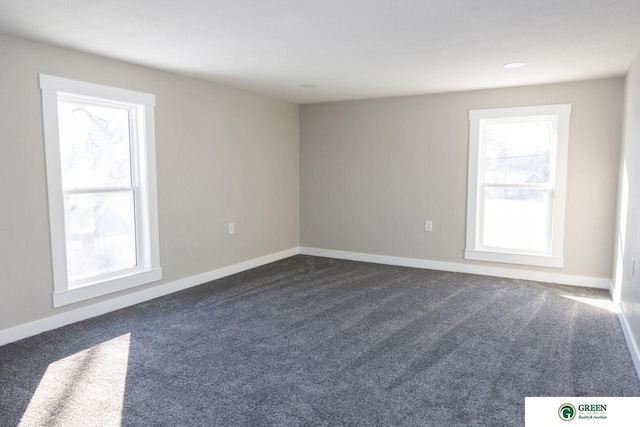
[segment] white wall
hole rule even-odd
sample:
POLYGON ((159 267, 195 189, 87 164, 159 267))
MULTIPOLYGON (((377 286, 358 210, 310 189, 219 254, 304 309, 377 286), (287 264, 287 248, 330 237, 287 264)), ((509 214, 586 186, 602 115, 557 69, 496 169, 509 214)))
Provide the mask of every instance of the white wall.
POLYGON ((0 35, 0 191, 0 330, 159 285, 158 283, 54 310, 51 301, 52 283, 48 222, 41 98, 37 73, 42 73, 156 94, 156 139, 161 261, 165 283, 298 246, 298 175, 299 125, 298 106, 237 90, 146 68, 29 41, 0 35), (230 236, 227 232, 227 222, 236 222, 236 235, 230 236))
POLYGON ((612 270, 613 241, 623 105, 624 78, 614 78, 570 83, 490 90, 306 105, 301 106, 301 246, 417 259, 531 270, 599 278, 601 283, 608 283, 612 270), (511 264, 472 263, 463 259, 465 240, 468 154, 469 109, 572 103, 567 189, 567 200, 564 249, 565 265, 563 269, 522 267, 511 264), (424 232, 425 219, 433 219, 433 233, 424 232))
MULTIPOLYGON (((624 119, 624 133, 620 165, 620 177, 618 223, 615 241, 616 247, 614 262, 616 267, 614 277, 614 298, 619 304, 623 317, 623 324, 627 329, 635 349, 635 355, 640 357, 640 288, 640 56, 633 64, 626 77, 626 89, 624 119), (635 273, 632 268, 633 260, 635 260, 635 273)), ((640 364, 637 368, 640 374, 640 364)))

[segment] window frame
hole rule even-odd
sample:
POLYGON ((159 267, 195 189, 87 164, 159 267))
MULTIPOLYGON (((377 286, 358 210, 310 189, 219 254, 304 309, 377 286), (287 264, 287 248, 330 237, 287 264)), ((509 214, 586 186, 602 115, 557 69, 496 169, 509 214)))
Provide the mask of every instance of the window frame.
POLYGON ((162 276, 159 252, 155 151, 155 122, 154 117, 155 95, 48 75, 39 74, 42 101, 49 216, 53 274, 53 306, 58 307, 160 280, 162 276), (123 187, 120 191, 133 191, 135 216, 136 250, 136 266, 70 282, 68 276, 66 246, 64 200, 65 193, 95 193, 104 190, 111 192, 119 191, 114 187, 106 189, 91 188, 72 190, 63 190, 58 113, 58 99, 70 99, 129 109, 131 169, 131 187, 123 187))
POLYGON ((472 110, 469 111, 469 155, 466 246, 464 253, 464 259, 473 260, 558 268, 563 268, 564 264, 563 252, 565 207, 566 203, 566 184, 571 103, 549 105, 472 110), (484 184, 484 128, 487 124, 524 121, 550 118, 554 120, 556 133, 555 144, 555 152, 550 156, 550 184, 484 184), (547 249, 543 251, 502 249, 485 246, 483 238, 484 204, 484 187, 505 187, 547 191, 548 201, 547 249))

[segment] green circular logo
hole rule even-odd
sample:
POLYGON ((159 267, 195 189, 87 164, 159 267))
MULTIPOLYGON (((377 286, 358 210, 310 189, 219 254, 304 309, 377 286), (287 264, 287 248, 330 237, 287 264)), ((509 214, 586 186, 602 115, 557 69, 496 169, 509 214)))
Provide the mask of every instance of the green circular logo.
POLYGON ((559 406, 558 413, 559 417, 564 421, 569 421, 573 419, 575 417, 576 413, 576 409, 572 404, 568 403, 565 403, 559 406))

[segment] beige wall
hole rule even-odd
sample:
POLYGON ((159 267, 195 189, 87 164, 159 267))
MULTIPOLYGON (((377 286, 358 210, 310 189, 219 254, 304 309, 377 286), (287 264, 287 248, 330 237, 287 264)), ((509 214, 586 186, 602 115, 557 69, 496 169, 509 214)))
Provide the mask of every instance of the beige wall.
MULTIPOLYGON (((430 95, 304 105, 300 109, 301 130, 300 179, 301 246, 442 261, 463 263, 467 188, 469 109, 476 109, 566 103, 572 104, 569 153, 564 253, 566 266, 562 269, 538 268, 534 270, 603 278, 611 278, 614 225, 624 87, 624 78, 614 78, 572 83, 430 95), (433 219, 433 233, 424 232, 425 219, 433 219)), ((516 268, 527 268, 514 265, 483 263, 489 265, 516 268)))
MULTIPOLYGON (((299 125, 298 106, 237 90, 90 55, 0 35, 0 233, 0 330, 124 294, 120 293, 53 310, 51 299, 52 285, 41 103, 38 73, 43 73, 156 94, 156 137, 161 261, 165 283, 282 250, 298 246, 298 175, 299 125), (227 222, 236 222, 236 235, 230 236, 227 232, 227 222)), ((128 291, 148 288, 154 284, 128 291)))
MULTIPOLYGON (((616 192, 623 107, 624 82, 623 78, 531 87, 307 105, 295 105, 168 73, 10 37, 0 36, 0 129, 0 325, 3 329, 150 287, 155 284, 53 310, 51 302, 52 287, 41 105, 38 72, 152 93, 157 96, 156 119, 160 241, 164 283, 289 248, 304 246, 463 263, 466 204, 468 127, 468 109, 560 103, 572 103, 564 270, 538 268, 538 270, 597 277, 611 277, 616 192), (434 220, 434 232, 423 232, 424 219, 434 220), (227 235, 227 222, 236 222, 236 235, 227 235)), ((640 65, 628 76, 626 147, 640 169, 640 161, 631 141, 639 141, 640 65)), ((629 307, 640 300, 640 292, 631 288, 625 294, 629 307)))
POLYGON ((622 311, 628 323, 630 331, 636 343, 640 343, 640 56, 632 66, 627 75, 626 82, 625 111, 624 118, 624 135, 620 166, 620 199, 619 218, 616 239, 616 252, 614 261, 616 266, 614 278, 615 289, 613 298, 620 302, 622 311), (632 262, 635 258, 635 271, 632 277, 632 262))

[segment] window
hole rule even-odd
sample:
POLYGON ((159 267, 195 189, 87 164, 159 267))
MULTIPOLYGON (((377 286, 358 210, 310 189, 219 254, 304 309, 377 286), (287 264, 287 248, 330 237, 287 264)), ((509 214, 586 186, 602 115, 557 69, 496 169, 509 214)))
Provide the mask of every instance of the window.
POLYGON ((563 268, 563 234, 569 123, 571 108, 569 104, 544 106, 479 110, 470 111, 469 183, 468 187, 466 259, 563 268))
POLYGON ((40 74, 42 94, 54 286, 53 303, 55 307, 129 288, 161 279, 159 259, 155 167, 154 112, 155 96, 148 94, 40 74))

